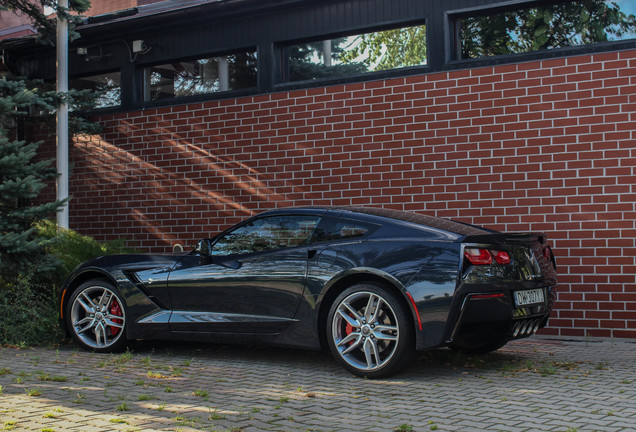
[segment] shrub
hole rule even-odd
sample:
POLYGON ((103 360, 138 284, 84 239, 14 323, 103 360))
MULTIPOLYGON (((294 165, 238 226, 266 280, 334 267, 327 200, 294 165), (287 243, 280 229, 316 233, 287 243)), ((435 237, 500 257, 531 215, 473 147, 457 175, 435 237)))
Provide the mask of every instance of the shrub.
POLYGON ((62 332, 58 324, 55 289, 52 285, 34 283, 31 276, 22 274, 10 280, 0 280, 0 343, 20 346, 48 344, 58 342, 62 336, 62 332))
POLYGON ((126 239, 120 239, 113 241, 101 243, 90 237, 82 235, 72 230, 60 229, 53 221, 41 221, 37 227, 40 236, 50 240, 46 250, 49 257, 53 258, 54 264, 53 273, 48 272, 49 280, 59 287, 74 268, 81 263, 90 259, 105 255, 125 253, 130 253, 134 251, 126 246, 126 239))
POLYGON ((43 258, 39 258, 27 269, 16 275, 10 277, 0 278, 0 345, 4 344, 22 346, 51 344, 59 342, 63 336, 58 320, 57 299, 57 291, 71 271, 82 262, 102 255, 132 252, 125 245, 125 240, 104 243, 100 243, 89 237, 81 235, 71 230, 58 229, 54 222, 43 221, 37 224, 38 234, 45 242, 43 258))

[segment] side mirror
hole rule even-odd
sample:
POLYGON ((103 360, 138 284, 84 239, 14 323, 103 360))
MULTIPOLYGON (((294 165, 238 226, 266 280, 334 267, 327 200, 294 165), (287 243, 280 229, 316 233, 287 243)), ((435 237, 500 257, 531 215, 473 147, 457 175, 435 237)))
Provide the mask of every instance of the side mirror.
POLYGON ((203 239, 198 241, 195 251, 200 255, 207 257, 211 257, 212 248, 212 244, 210 240, 211 239, 203 239))

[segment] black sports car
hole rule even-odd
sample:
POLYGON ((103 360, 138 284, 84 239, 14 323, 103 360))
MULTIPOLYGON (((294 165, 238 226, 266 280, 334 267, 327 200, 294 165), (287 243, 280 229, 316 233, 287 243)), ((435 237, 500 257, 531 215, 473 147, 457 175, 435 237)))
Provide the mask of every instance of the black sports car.
POLYGON ((479 354, 498 349, 511 339, 527 337, 546 325, 555 293, 556 265, 545 235, 533 233, 506 234, 457 222, 412 213, 372 208, 295 208, 270 211, 251 218, 210 239, 201 240, 193 252, 167 255, 109 255, 85 263, 76 268, 60 292, 61 320, 78 344, 89 350, 108 352, 123 349, 129 339, 179 339, 251 343, 268 343, 307 348, 328 348, 347 371, 363 376, 380 378, 406 367, 416 350, 445 346, 479 354))

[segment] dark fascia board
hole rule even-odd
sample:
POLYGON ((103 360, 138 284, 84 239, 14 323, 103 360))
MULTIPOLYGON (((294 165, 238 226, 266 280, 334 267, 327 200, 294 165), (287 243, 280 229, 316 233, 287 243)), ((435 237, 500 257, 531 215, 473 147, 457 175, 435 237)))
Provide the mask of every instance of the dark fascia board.
POLYGON ((83 37, 98 37, 106 33, 138 33, 159 28, 164 31, 168 28, 186 25, 190 26, 225 19, 230 16, 244 16, 270 12, 285 8, 302 7, 314 3, 323 3, 330 0, 194 0, 187 1, 170 0, 163 2, 142 6, 128 10, 119 17, 116 13, 112 14, 112 19, 108 19, 109 15, 99 16, 99 22, 92 23, 88 20, 76 28, 83 37))

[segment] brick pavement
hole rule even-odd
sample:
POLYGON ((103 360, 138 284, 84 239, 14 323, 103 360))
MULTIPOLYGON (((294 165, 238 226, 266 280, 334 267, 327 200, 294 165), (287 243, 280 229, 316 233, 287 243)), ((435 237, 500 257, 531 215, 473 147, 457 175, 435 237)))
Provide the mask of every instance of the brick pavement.
POLYGON ((272 348, 232 347, 213 345, 145 343, 134 346, 132 353, 109 355, 84 352, 69 345, 54 349, 22 349, 0 348, 0 430, 31 431, 262 431, 536 431, 636 431, 636 341, 557 341, 541 337, 512 343, 495 353, 484 357, 466 358, 446 349, 423 353, 410 369, 396 377, 382 380, 369 380, 353 377, 340 368, 327 353, 272 348))

